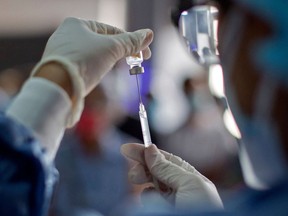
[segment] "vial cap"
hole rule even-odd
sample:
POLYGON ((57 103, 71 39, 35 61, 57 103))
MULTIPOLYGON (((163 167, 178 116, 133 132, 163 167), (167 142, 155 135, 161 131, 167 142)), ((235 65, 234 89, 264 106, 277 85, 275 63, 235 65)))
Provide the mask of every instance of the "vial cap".
POLYGON ((130 70, 129 68, 130 75, 143 74, 144 72, 144 67, 136 66, 134 68, 133 66, 130 70))

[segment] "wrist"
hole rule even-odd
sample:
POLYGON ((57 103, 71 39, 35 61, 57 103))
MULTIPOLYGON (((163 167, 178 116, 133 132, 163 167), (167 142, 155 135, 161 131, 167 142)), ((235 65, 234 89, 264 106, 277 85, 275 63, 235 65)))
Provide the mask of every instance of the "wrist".
POLYGON ((85 88, 85 84, 83 79, 79 71, 78 66, 65 57, 61 56, 53 56, 48 56, 44 58, 36 65, 31 73, 31 77, 43 78, 57 85, 66 92, 72 104, 72 111, 67 123, 67 127, 73 127, 80 118, 83 108, 84 104, 85 88))
POLYGON ((37 77, 38 77, 46 79, 56 84, 62 88, 68 95, 72 102, 72 104, 74 104, 75 98, 73 87, 73 84, 70 76, 66 69, 60 64, 56 62, 48 62, 41 66, 37 72, 32 76, 37 77))
POLYGON ((55 83, 41 77, 35 77, 26 81, 18 95, 14 99, 6 111, 6 115, 29 128, 35 137, 39 140, 39 144, 46 149, 45 158, 52 162, 58 148, 64 131, 67 126, 68 121, 71 115, 71 101, 66 93, 55 83))

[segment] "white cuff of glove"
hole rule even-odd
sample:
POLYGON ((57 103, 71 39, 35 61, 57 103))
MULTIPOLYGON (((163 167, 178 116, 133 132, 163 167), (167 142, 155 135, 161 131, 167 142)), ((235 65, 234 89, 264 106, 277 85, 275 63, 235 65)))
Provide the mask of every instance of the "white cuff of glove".
POLYGON ((7 110, 6 114, 29 128, 40 141, 46 152, 46 158, 49 162, 53 161, 64 133, 71 110, 71 101, 67 93, 60 87, 52 82, 42 78, 30 78, 24 85, 21 91, 13 101, 7 110))
POLYGON ((79 74, 77 66, 74 65, 68 60, 64 57, 58 56, 50 56, 43 59, 34 67, 34 68, 31 74, 31 76, 35 75, 41 67, 45 64, 49 62, 56 62, 62 65, 66 70, 69 74, 73 84, 73 88, 74 94, 76 98, 75 106, 74 106, 70 116, 69 116, 66 127, 73 127, 75 124, 80 118, 84 105, 85 89, 85 85, 83 79, 79 74))

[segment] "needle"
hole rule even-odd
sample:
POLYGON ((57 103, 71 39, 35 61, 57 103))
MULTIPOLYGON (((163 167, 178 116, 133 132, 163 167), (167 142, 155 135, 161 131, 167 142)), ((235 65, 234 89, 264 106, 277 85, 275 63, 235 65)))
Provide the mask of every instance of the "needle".
POLYGON ((142 104, 142 100, 140 90, 139 83, 138 76, 136 73, 136 78, 138 93, 139 99, 139 103, 142 104))

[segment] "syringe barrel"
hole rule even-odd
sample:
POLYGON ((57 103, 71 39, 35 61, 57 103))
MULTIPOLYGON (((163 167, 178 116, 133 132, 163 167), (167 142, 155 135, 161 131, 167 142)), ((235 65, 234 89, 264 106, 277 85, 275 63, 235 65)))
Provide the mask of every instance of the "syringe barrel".
MULTIPOLYGON (((139 109, 139 115, 141 124, 142 132, 144 143, 145 148, 149 147, 152 143, 150 133, 149 126, 148 122, 147 115, 144 105, 141 103, 140 102, 139 109)), ((156 189, 156 190, 160 191, 159 183, 155 177, 152 177, 153 182, 156 189)))
POLYGON ((141 126, 143 138, 145 148, 146 147, 147 147, 152 144, 150 133, 148 121, 147 115, 144 105, 141 103, 140 102, 139 109, 139 114, 141 126))

